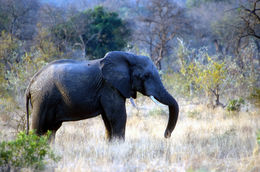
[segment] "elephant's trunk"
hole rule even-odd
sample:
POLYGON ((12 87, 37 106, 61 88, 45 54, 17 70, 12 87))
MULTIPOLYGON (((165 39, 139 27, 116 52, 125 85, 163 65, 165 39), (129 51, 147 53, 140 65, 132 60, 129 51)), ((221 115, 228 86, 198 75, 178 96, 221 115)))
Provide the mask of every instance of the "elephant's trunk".
POLYGON ((178 117, 179 111, 179 107, 177 102, 163 87, 159 93, 158 95, 154 96, 159 102, 163 104, 168 105, 169 109, 169 118, 167 126, 164 134, 165 138, 169 138, 176 125, 178 117))

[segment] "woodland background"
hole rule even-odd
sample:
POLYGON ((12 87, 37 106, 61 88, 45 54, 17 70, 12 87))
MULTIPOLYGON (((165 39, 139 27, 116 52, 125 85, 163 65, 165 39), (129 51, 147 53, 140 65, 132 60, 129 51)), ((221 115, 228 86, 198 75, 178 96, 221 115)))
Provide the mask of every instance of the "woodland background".
MULTIPOLYGON (((103 57, 106 52, 116 50, 126 51, 150 57, 157 67, 165 86, 179 102, 181 111, 179 120, 170 140, 166 140, 162 137, 167 117, 167 109, 158 107, 145 97, 139 95, 136 101, 137 109, 127 103, 128 118, 125 143, 108 144, 104 138, 104 127, 100 118, 64 124, 58 133, 56 144, 52 146, 54 153, 60 156, 60 160, 55 162, 49 162, 52 156, 43 158, 47 163, 39 164, 43 168, 58 171, 70 170, 111 171, 243 171, 260 171, 259 142, 256 137, 260 137, 260 32, 260 0, 118 0, 0 0, 0 141, 5 142, 14 140, 18 133, 25 129, 25 100, 24 93, 32 75, 43 66, 54 60, 65 58, 92 60, 103 57)), ((19 157, 12 154, 17 147, 11 149, 11 153, 6 154, 6 147, 1 144, 0 149, 1 154, 0 165, 7 169, 14 168, 28 168, 32 170, 40 166, 25 163, 15 164, 11 157, 19 157)))

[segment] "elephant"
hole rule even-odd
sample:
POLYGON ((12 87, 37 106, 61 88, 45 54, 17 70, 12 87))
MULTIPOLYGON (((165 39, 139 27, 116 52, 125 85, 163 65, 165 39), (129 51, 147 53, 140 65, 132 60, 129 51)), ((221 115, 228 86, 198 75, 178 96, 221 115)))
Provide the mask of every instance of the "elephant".
POLYGON ((67 59, 57 60, 50 63, 37 72, 32 78, 25 92, 26 100, 27 122, 27 133, 29 130, 29 105, 31 105, 31 112, 32 120, 31 129, 35 130, 36 134, 41 135, 45 134, 49 129, 55 137, 56 132, 61 126, 63 122, 81 120, 94 117, 101 115, 105 126, 108 139, 112 140, 116 139, 125 140, 125 130, 127 117, 125 104, 127 98, 137 98, 137 91, 146 96, 151 96, 161 103, 168 106, 169 114, 168 123, 164 135, 165 138, 169 138, 175 127, 178 118, 179 108, 177 101, 170 95, 161 82, 160 76, 154 64, 148 57, 120 51, 110 51, 103 58, 95 60, 75 60, 67 59))

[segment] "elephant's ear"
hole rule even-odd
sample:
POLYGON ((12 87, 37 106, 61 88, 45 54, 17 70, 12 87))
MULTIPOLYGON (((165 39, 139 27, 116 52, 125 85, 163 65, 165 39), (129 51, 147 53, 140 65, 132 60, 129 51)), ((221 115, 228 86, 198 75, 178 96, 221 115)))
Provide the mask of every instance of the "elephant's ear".
POLYGON ((121 93, 124 97, 129 98, 131 97, 131 85, 130 72, 130 68, 126 55, 121 52, 110 52, 105 55, 105 56, 101 61, 101 68, 104 79, 121 93))

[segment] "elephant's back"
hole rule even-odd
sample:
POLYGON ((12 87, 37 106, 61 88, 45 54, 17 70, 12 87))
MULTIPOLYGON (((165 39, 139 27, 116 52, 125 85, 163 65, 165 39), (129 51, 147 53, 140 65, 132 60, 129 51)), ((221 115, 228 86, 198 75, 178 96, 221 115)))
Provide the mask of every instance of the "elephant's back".
MULTIPOLYGON (((72 64, 67 64, 57 65, 52 69, 53 73, 52 73, 54 80, 54 87, 59 93, 63 103, 65 103, 67 107, 70 107, 70 109, 76 109, 79 111, 88 111, 84 108, 91 107, 92 104, 97 104, 98 99, 97 98, 99 90, 102 84, 101 70, 100 70, 98 65, 93 65, 86 63, 76 63, 72 64)), ((89 113, 93 111, 91 109, 89 113)))
POLYGON ((73 60, 58 60, 60 61, 55 61, 48 65, 39 72, 36 75, 33 79, 33 81, 30 86, 30 91, 33 100, 36 97, 51 97, 51 100, 55 100, 55 102, 59 101, 63 101, 67 98, 68 101, 74 101, 80 97, 85 96, 91 98, 96 96, 98 89, 97 89, 101 84, 102 81, 101 76, 101 72, 97 64, 91 64, 87 62, 81 62, 73 60))
POLYGON ((83 86, 84 84, 84 88, 95 86, 95 84, 94 83, 101 79, 101 71, 98 64, 92 64, 88 62, 83 62, 85 63, 80 62, 82 63, 69 63, 55 64, 50 68, 50 72, 55 83, 60 83, 64 85, 71 85, 83 86))

